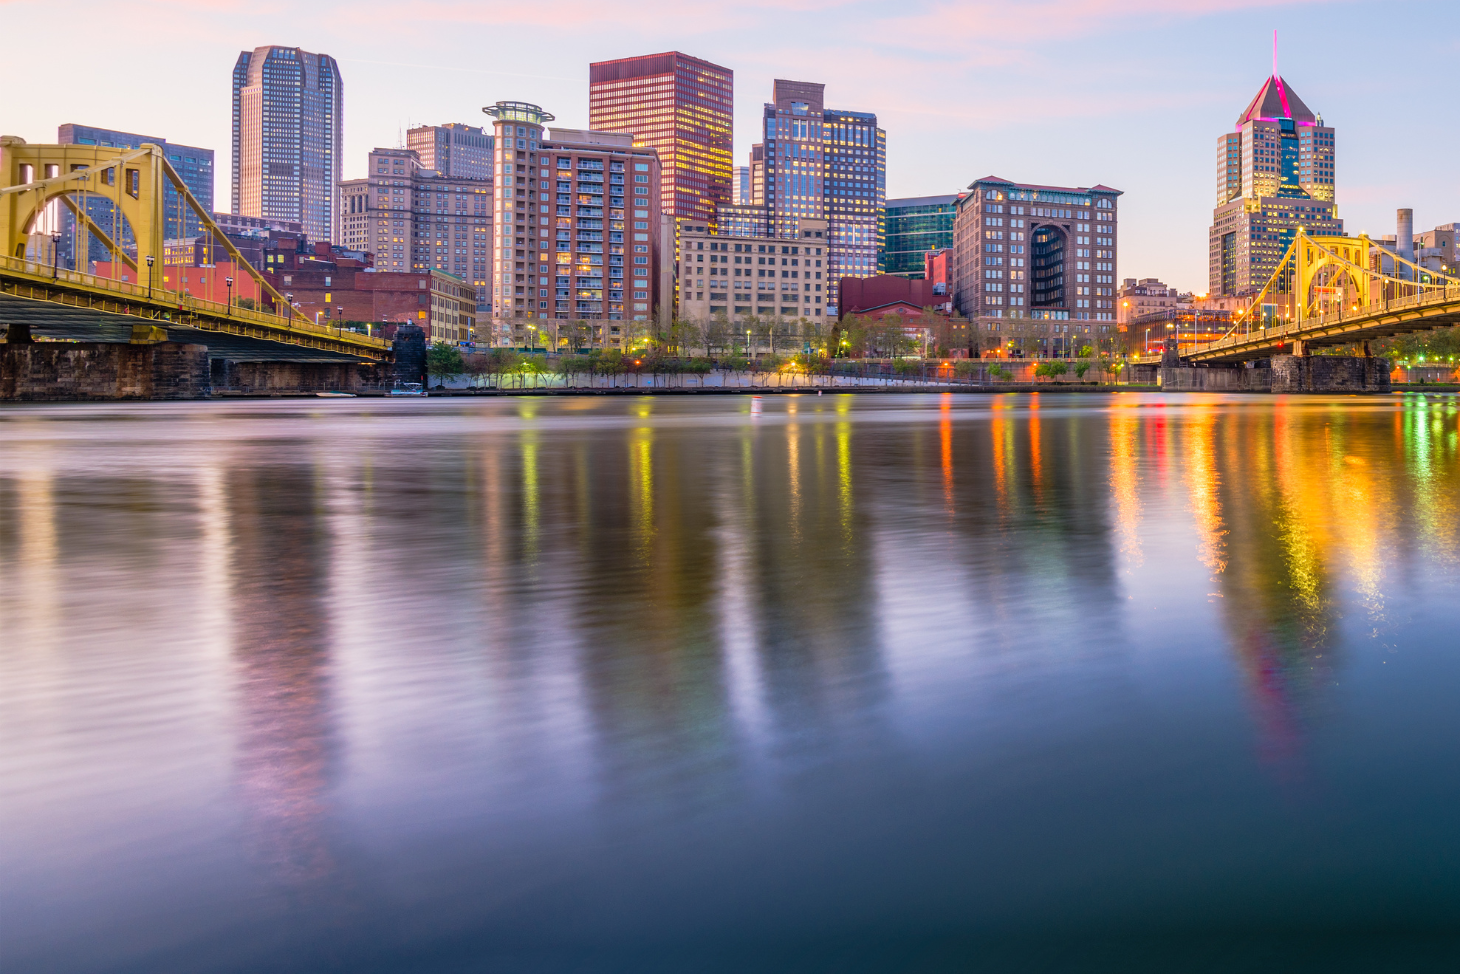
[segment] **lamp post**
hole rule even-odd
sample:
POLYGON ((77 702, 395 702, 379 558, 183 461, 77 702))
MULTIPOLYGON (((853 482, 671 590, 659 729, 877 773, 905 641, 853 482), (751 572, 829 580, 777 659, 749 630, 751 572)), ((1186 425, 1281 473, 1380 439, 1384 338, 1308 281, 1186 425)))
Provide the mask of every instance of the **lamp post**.
POLYGON ((60 232, 52 232, 51 236, 53 247, 53 282, 58 278, 59 258, 59 244, 61 237, 60 232))
POLYGON ((1143 354, 1149 355, 1149 326, 1145 330, 1145 335, 1143 345, 1143 354))
POLYGON ((286 319, 286 326, 292 327, 293 296, 291 292, 285 292, 285 299, 286 303, 284 311, 286 319))
POLYGON ((233 278, 230 276, 225 278, 225 282, 227 287, 227 302, 230 315, 231 313, 231 290, 234 282, 233 278))
POLYGON ((148 268, 148 298, 150 299, 152 295, 153 279, 153 274, 154 256, 150 254, 144 258, 148 268))

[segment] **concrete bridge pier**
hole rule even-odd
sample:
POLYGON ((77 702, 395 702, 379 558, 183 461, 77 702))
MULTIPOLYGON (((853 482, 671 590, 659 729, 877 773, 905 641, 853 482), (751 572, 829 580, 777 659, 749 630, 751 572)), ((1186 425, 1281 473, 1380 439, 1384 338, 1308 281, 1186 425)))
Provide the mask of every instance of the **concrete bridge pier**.
POLYGON ((1372 357, 1290 354, 1273 356, 1270 360, 1244 363, 1217 363, 1159 368, 1159 382, 1164 392, 1267 392, 1287 394, 1308 393, 1387 393, 1391 392, 1389 364, 1385 359, 1372 357))
POLYGON ((1283 355, 1272 358, 1272 393, 1388 393, 1392 392, 1388 360, 1371 356, 1283 355))

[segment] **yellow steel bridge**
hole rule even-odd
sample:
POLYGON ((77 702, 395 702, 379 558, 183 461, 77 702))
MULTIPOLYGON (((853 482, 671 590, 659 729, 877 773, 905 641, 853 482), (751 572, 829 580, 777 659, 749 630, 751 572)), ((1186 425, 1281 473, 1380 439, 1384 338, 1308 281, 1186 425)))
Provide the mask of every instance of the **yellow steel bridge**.
MULTIPOLYGON (((9 135, 0 138, 0 323, 36 336, 101 341, 153 342, 198 336, 204 344, 227 335, 224 344, 252 343, 252 358, 276 353, 283 360, 314 356, 329 360, 384 360, 390 348, 382 339, 317 324, 301 314, 246 260, 188 189, 157 145, 145 144, 134 150, 81 145, 35 145, 9 135), (169 184, 243 273, 251 276, 276 311, 245 309, 232 302, 207 301, 151 283, 153 266, 164 264, 165 188, 169 184), (54 226, 62 206, 75 218, 74 267, 90 268, 89 244, 94 237, 108 249, 107 259, 131 268, 136 284, 60 267, 53 236, 38 231, 48 221, 54 226), (115 208, 116 224, 107 229, 92 219, 88 201, 98 196, 115 208)), ((156 280, 165 278, 157 266, 156 280)))
POLYGON ((1369 340, 1460 324, 1460 275, 1435 272, 1377 246, 1367 237, 1309 236, 1301 228, 1272 277, 1246 310, 1237 314, 1230 329, 1217 340, 1178 348, 1181 359, 1193 362, 1234 362, 1287 354, 1306 355, 1316 348, 1366 344, 1369 340))

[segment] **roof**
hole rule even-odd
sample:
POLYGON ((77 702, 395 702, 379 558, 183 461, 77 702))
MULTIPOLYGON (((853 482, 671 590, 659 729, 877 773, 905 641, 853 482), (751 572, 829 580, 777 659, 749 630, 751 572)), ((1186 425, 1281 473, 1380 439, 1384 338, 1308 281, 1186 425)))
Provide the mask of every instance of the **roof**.
POLYGON ((950 205, 956 202, 959 194, 946 194, 948 195, 931 196, 911 198, 887 199, 884 204, 886 209, 941 205, 950 205))
POLYGON ((1006 185, 1022 189, 1080 194, 1095 193, 1124 194, 1123 192, 1101 184, 1090 187, 1078 187, 1020 183, 994 176, 989 176, 972 182, 967 188, 971 189, 980 184, 991 184, 1006 185))
POLYGON ((924 309, 914 302, 906 299, 898 299, 865 307, 854 307, 846 310, 847 314, 865 315, 878 312, 890 313, 897 309, 906 309, 912 313, 920 315, 924 309))
POLYGON ((1238 127, 1253 119, 1271 119, 1288 118, 1298 121, 1314 122, 1317 118, 1280 76, 1274 74, 1265 81, 1262 87, 1236 122, 1238 127))

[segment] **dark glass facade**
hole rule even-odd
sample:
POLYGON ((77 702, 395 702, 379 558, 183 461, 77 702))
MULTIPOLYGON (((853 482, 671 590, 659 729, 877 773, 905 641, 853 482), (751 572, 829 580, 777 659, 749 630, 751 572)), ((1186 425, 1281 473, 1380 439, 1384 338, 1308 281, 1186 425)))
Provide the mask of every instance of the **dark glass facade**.
MULTIPOLYGON (((206 212, 213 212, 215 150, 170 143, 165 139, 139 134, 67 123, 58 129, 58 143, 134 149, 145 143, 159 145, 185 185, 206 212)), ((180 200, 176 191, 169 183, 165 188, 166 238, 175 239, 196 236, 202 232, 200 219, 180 200)), ((103 226, 111 226, 110 206, 103 200, 96 200, 92 218, 103 226)), ((101 253, 101 246, 98 240, 92 253, 101 253)))
POLYGON ((929 251, 950 248, 953 244, 953 224, 958 194, 942 196, 886 200, 884 244, 878 259, 883 273, 920 278, 924 276, 924 255, 929 251))

